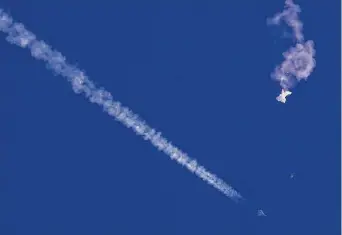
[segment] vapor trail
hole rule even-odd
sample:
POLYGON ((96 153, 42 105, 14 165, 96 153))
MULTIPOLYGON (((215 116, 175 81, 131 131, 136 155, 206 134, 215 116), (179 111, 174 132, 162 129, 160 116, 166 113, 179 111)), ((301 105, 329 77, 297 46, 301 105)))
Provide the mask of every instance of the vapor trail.
POLYGON ((45 61, 47 68, 60 75, 66 77, 71 84, 75 93, 79 94, 83 93, 90 102, 100 105, 104 111, 127 127, 132 129, 136 134, 141 136, 146 140, 150 141, 156 148, 164 153, 181 165, 186 167, 189 171, 193 173, 228 197, 236 201, 244 199, 239 193, 214 174, 209 172, 194 159, 192 159, 185 153, 176 147, 158 132, 146 124, 138 115, 133 113, 129 108, 122 106, 120 102, 114 101, 112 95, 103 88, 97 88, 93 82, 89 80, 85 73, 76 67, 67 63, 65 57, 59 52, 53 49, 43 41, 37 40, 35 35, 26 29, 23 24, 14 22, 11 16, 0 9, 0 31, 9 35, 5 38, 9 43, 14 44, 23 48, 29 48, 32 56, 36 59, 45 61))
POLYGON ((285 0, 285 8, 282 12, 278 13, 272 18, 267 20, 267 23, 270 24, 279 25, 281 21, 284 21, 288 26, 292 28, 293 32, 293 37, 296 43, 294 47, 289 48, 289 50, 283 53, 285 59, 282 64, 276 67, 274 72, 271 75, 272 78, 280 82, 280 86, 285 90, 292 88, 302 79, 307 80, 316 65, 316 62, 314 58, 315 54, 314 44, 311 40, 304 42, 304 36, 302 32, 303 28, 303 24, 300 20, 298 15, 301 11, 299 5, 294 4, 292 0, 285 0))

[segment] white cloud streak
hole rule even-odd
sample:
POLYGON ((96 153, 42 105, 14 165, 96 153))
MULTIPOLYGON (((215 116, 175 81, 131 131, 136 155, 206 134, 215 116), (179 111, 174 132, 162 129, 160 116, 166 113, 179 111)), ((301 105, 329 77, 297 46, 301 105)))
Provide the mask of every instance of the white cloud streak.
POLYGON ((97 104, 102 107, 104 112, 113 117, 127 127, 132 129, 136 134, 142 136, 144 140, 150 141, 153 146, 167 155, 173 160, 193 173, 231 199, 237 202, 244 199, 237 191, 218 177, 199 164, 195 159, 191 159, 188 155, 175 146, 158 132, 150 126, 136 114, 133 113, 129 108, 125 107, 119 102, 115 101, 110 93, 103 88, 97 88, 93 82, 87 77, 85 73, 76 67, 69 64, 61 53, 51 48, 48 44, 41 40, 37 40, 35 35, 26 29, 23 24, 14 22, 11 16, 0 9, 0 30, 7 35, 6 40, 10 43, 23 48, 27 48, 31 51, 31 55, 36 59, 45 61, 47 68, 51 70, 55 73, 64 77, 71 83, 73 91, 78 94, 82 94, 91 102, 97 104))

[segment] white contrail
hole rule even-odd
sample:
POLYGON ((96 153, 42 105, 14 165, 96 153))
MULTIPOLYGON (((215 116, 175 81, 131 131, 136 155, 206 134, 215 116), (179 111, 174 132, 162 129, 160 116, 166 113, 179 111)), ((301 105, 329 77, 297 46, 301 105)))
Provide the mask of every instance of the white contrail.
POLYGON ((294 4, 292 0, 285 0, 285 9, 281 13, 277 13, 273 18, 267 20, 268 24, 272 24, 277 25, 283 20, 288 26, 292 28, 293 32, 293 37, 296 43, 295 47, 291 47, 288 51, 284 52, 283 55, 285 59, 282 64, 276 67, 272 75, 271 74, 272 78, 280 82, 280 86, 285 90, 292 88, 302 79, 306 80, 312 72, 315 66, 316 66, 316 62, 314 58, 315 54, 314 44, 311 40, 304 42, 304 36, 302 32, 303 28, 303 24, 299 19, 298 15, 301 11, 299 5, 294 4))
POLYGON ((9 35, 5 38, 9 43, 14 44, 23 48, 29 48, 33 57, 39 60, 43 60, 47 63, 47 67, 57 74, 64 76, 71 82, 74 92, 78 94, 83 93, 91 102, 102 106, 103 110, 127 127, 132 129, 137 135, 141 135, 145 140, 149 140, 158 150, 162 151, 172 159, 177 161, 180 165, 184 166, 191 172, 195 174, 221 192, 235 201, 243 200, 243 197, 235 190, 221 179, 216 176, 197 163, 196 159, 191 159, 188 155, 176 147, 158 132, 146 124, 141 118, 126 107, 122 106, 120 102, 114 101, 111 94, 102 88, 97 88, 93 82, 89 80, 85 73, 76 67, 67 63, 65 57, 59 52, 53 49, 43 41, 37 40, 35 35, 26 29, 23 24, 14 22, 11 16, 0 9, 0 30, 9 35))

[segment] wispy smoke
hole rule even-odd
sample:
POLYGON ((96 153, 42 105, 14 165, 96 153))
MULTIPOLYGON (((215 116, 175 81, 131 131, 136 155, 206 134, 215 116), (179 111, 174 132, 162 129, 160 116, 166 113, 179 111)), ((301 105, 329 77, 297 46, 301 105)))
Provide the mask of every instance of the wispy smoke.
POLYGON ((315 55, 314 42, 310 40, 305 42, 304 41, 304 36, 302 32, 303 28, 303 24, 299 19, 298 15, 301 11, 299 5, 294 4, 292 0, 285 0, 285 8, 282 13, 278 13, 272 18, 267 20, 268 24, 273 24, 278 25, 283 20, 293 31, 293 35, 296 45, 292 47, 287 51, 283 53, 285 59, 281 65, 277 66, 271 76, 274 79, 280 82, 281 87, 286 90, 287 90, 295 86, 297 82, 303 79, 306 80, 312 72, 316 64, 314 57, 315 55))
POLYGON ((66 77, 71 84, 74 92, 78 94, 82 93, 88 98, 90 102, 100 105, 104 111, 127 127, 132 129, 136 134, 141 136, 146 140, 150 141, 157 149, 163 152, 178 163, 230 198, 236 201, 244 199, 239 193, 214 174, 210 172, 198 163, 195 159, 191 159, 188 155, 176 147, 158 132, 149 126, 136 114, 126 107, 122 106, 120 102, 114 101, 112 95, 103 88, 97 88, 93 82, 89 80, 85 73, 76 67, 67 63, 65 57, 59 52, 53 49, 43 41, 37 40, 35 35, 26 29, 23 24, 14 22, 10 15, 6 14, 3 10, 0 9, 0 30, 8 35, 5 39, 10 43, 21 47, 30 49, 31 54, 34 58, 45 61, 47 68, 59 75, 66 77))

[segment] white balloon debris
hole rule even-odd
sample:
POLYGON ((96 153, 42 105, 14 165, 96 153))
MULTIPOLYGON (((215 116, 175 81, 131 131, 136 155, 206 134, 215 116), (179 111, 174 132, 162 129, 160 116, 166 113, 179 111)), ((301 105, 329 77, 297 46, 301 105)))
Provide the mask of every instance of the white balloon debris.
MULTIPOLYGON (((307 80, 316 65, 316 62, 314 58, 315 55, 314 42, 310 40, 305 42, 304 40, 304 36, 302 32, 303 28, 303 23, 299 19, 298 15, 301 10, 299 5, 294 4, 292 0, 285 0, 285 8, 282 13, 278 13, 272 18, 267 20, 268 24, 279 25, 282 20, 293 30, 293 38, 296 44, 294 47, 289 48, 289 50, 283 53, 285 60, 279 65, 275 69, 271 76, 274 80, 279 81, 280 85, 282 88, 282 93, 287 91, 295 86, 301 79, 307 80)), ((285 104, 286 99, 278 99, 278 95, 277 100, 285 104)))

